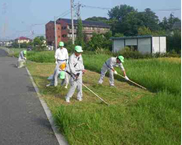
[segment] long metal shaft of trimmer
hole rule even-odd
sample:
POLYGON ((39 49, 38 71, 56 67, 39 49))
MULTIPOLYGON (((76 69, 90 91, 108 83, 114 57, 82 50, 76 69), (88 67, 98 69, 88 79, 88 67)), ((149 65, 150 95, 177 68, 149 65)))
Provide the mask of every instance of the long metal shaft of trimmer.
POLYGON ((82 85, 95 95, 97 97, 107 105, 110 105, 100 97, 93 91, 86 86, 86 85, 82 83, 82 85))
MULTIPOLYGON (((137 86, 141 87, 142 89, 147 90, 146 88, 138 84, 131 80, 127 80, 129 81, 137 86)), ((125 77, 119 74, 116 74, 123 78, 125 79, 125 77)))
MULTIPOLYGON (((94 92, 90 89, 84 84, 83 83, 81 84, 85 87, 97 97, 106 104, 109 105, 109 104, 100 97, 94 92)), ((75 79, 71 73, 67 71, 65 72, 68 73, 75 81, 75 79)))

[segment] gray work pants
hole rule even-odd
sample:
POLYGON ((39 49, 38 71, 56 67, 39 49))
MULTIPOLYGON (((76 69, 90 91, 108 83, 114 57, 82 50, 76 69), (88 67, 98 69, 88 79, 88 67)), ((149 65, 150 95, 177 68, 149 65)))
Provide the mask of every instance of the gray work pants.
POLYGON ((77 80, 75 81, 71 76, 70 83, 71 86, 68 93, 66 96, 66 99, 70 99, 73 95, 75 91, 76 87, 77 89, 77 99, 82 99, 82 71, 79 71, 80 74, 77 80))
MULTIPOLYGON (((58 61, 58 62, 55 68, 52 81, 51 80, 51 85, 57 86, 58 84, 58 77, 60 73, 60 71, 59 66, 63 63, 67 63, 64 61, 58 61)), ((67 74, 65 78, 66 84, 68 84, 69 80, 68 76, 67 74)))
POLYGON ((106 66, 106 64, 104 64, 101 70, 101 73, 100 78, 98 82, 100 84, 104 83, 103 82, 103 78, 104 78, 106 73, 107 73, 108 70, 109 72, 109 82, 112 87, 114 84, 114 73, 111 69, 106 66))
POLYGON ((17 67, 20 68, 24 67, 25 65, 25 60, 21 60, 17 62, 17 67))

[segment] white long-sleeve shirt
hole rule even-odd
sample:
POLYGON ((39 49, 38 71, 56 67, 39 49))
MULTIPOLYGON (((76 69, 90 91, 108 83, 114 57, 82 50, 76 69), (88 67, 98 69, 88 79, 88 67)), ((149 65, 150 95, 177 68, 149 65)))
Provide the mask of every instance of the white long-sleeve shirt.
POLYGON ((125 70, 123 64, 121 63, 117 63, 117 58, 116 57, 112 57, 110 58, 105 62, 106 64, 105 65, 110 68, 113 69, 115 67, 120 67, 122 70, 123 72, 125 70))
POLYGON ((58 61, 63 61, 68 60, 68 52, 66 48, 61 48, 63 49, 59 48, 58 48, 55 53, 55 59, 58 61))
POLYGON ((74 52, 70 57, 69 60, 69 66, 71 73, 75 74, 79 71, 85 70, 84 69, 83 60, 81 55, 80 55, 77 57, 74 52))

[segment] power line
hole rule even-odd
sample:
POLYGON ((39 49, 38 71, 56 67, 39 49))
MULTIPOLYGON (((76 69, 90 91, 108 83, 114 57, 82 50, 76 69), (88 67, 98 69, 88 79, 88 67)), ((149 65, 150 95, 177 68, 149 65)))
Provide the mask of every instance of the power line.
MULTIPOLYGON (((83 3, 82 7, 84 7, 94 9, 108 10, 111 10, 113 8, 100 7, 92 6, 84 5, 83 3)), ((182 9, 180 8, 171 8, 169 9, 155 9, 151 11, 178 11, 182 9)))
POLYGON ((155 9, 151 11, 177 11, 182 10, 179 8, 172 8, 170 9, 157 9, 155 10, 155 9))
POLYGON ((108 8, 100 7, 92 6, 82 5, 82 7, 85 7, 93 9, 96 9, 109 10, 113 8, 108 8))

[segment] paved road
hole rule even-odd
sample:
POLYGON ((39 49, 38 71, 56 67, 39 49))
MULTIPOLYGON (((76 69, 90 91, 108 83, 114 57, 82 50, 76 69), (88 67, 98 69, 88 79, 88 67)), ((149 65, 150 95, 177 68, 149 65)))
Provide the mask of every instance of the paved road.
POLYGON ((15 67, 16 62, 18 58, 4 57, 7 53, 0 49, 0 145, 58 145, 58 142, 53 132, 42 107, 33 87, 25 68, 19 69, 15 67))

